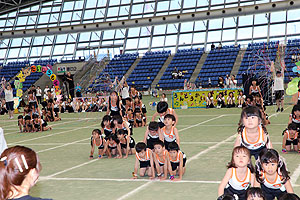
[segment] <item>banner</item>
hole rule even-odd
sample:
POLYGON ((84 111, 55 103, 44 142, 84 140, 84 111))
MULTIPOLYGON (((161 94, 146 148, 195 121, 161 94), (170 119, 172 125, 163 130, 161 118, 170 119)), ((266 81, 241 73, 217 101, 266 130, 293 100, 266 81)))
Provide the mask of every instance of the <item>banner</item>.
POLYGON ((233 94, 235 98, 235 103, 237 103, 237 98, 239 91, 243 90, 243 88, 227 88, 223 89, 219 88, 221 89, 207 89, 189 90, 173 91, 172 94, 172 108, 177 109, 181 109, 182 107, 187 108, 205 108, 206 106, 206 98, 209 92, 212 92, 212 95, 215 101, 215 105, 216 105, 217 99, 218 94, 222 92, 224 97, 225 97, 225 101, 227 104, 227 98, 230 92, 233 92, 233 94))

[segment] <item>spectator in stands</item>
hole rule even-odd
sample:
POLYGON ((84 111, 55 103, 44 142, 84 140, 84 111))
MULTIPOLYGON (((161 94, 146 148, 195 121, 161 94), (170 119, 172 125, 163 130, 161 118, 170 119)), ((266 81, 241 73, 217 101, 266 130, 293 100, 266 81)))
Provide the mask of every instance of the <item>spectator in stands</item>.
POLYGON ((196 88, 202 88, 201 84, 201 80, 200 77, 198 77, 195 82, 196 88))
POLYGON ((178 71, 176 67, 175 67, 172 73, 170 74, 172 74, 172 78, 175 79, 179 78, 178 77, 178 71))
POLYGON ((165 93, 162 93, 162 95, 160 101, 162 101, 167 102, 168 100, 165 93))
POLYGON ((219 109, 220 108, 224 108, 225 106, 225 97, 224 97, 222 92, 220 92, 217 98, 217 108, 219 109))
POLYGON ((208 80, 208 86, 209 88, 212 87, 212 83, 210 77, 208 80))
POLYGON ((208 94, 206 98, 206 108, 214 108, 214 99, 211 92, 208 92, 208 94))
POLYGON ((6 86, 6 88, 4 84, 2 86, 4 89, 5 87, 4 91, 5 95, 6 109, 8 110, 9 118, 9 119, 13 119, 14 103, 13 90, 9 82, 8 82, 6 86))
POLYGON ((219 77, 218 80, 218 87, 223 88, 224 88, 224 81, 222 77, 219 77))
POLYGON ((101 98, 99 103, 100 109, 99 107, 100 111, 100 112, 104 112, 107 111, 107 103, 104 98, 101 98))
POLYGON ((41 104, 41 101, 42 91, 40 87, 41 86, 37 86, 36 93, 36 97, 39 104, 41 104))
POLYGON ((74 96, 74 81, 73 77, 70 72, 67 72, 66 77, 66 81, 67 81, 69 86, 68 89, 70 90, 68 90, 70 95, 73 100, 74 96))
POLYGON ((184 76, 182 71, 178 71, 178 79, 184 78, 182 77, 184 76))
POLYGON ((211 50, 214 50, 215 48, 215 46, 213 42, 211 45, 211 50))
POLYGON ((230 79, 229 74, 226 74, 225 81, 225 88, 229 88, 230 79))
POLYGON ((218 46, 219 51, 221 48, 222 50, 222 43, 220 42, 218 46))
POLYGON ((77 83, 77 86, 75 88, 76 93, 76 97, 82 97, 81 93, 81 89, 82 89, 79 83, 77 83))
POLYGON ((184 90, 187 90, 188 88, 188 82, 186 78, 184 81, 184 90))
POLYGON ((235 80, 235 75, 232 75, 230 79, 229 80, 229 88, 236 88, 237 86, 237 80, 235 80))

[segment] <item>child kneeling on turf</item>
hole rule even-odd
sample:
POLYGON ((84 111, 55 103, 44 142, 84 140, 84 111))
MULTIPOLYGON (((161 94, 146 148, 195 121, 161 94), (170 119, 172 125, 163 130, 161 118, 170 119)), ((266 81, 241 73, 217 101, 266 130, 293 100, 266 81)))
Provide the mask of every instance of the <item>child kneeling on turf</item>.
POLYGON ((121 142, 119 142, 120 148, 122 153, 126 155, 125 156, 124 158, 127 158, 129 153, 132 154, 136 153, 135 152, 135 142, 133 138, 129 135, 126 135, 124 130, 123 129, 119 129, 117 132, 117 136, 119 141, 121 142))
POLYGON ((291 123, 287 126, 289 127, 283 132, 284 138, 283 136, 282 151, 283 153, 287 153, 287 152, 291 151, 291 146, 293 143, 293 147, 294 151, 298 152, 299 148, 298 147, 298 138, 297 125, 293 123, 291 123))
POLYGON ((99 129, 95 129, 92 131, 91 142, 91 148, 90 157, 88 158, 93 159, 93 156, 95 147, 99 148, 98 149, 98 159, 101 159, 103 156, 103 150, 105 145, 105 141, 103 137, 102 136, 101 131, 99 129))
POLYGON ((121 148, 120 147, 119 143, 120 141, 118 139, 116 134, 112 134, 108 136, 106 140, 105 146, 103 151, 108 155, 108 158, 110 158, 113 156, 111 155, 116 155, 116 158, 122 158, 121 148))
POLYGON ((52 130, 52 128, 48 126, 47 122, 42 119, 40 119, 38 115, 34 114, 33 115, 33 123, 34 129, 36 132, 41 131, 39 132, 50 130, 52 130))
POLYGON ((138 178, 137 174, 138 170, 139 167, 139 173, 140 177, 146 176, 145 175, 147 171, 147 175, 151 178, 154 178, 155 176, 153 159, 153 155, 151 150, 147 148, 146 149, 146 144, 142 142, 138 142, 136 146, 136 158, 134 170, 133 175, 133 179, 137 179, 138 178))
POLYGON ((167 177, 167 170, 168 166, 167 164, 169 160, 169 154, 167 150, 165 150, 164 144, 165 143, 160 140, 157 141, 153 143, 154 147, 153 157, 155 165, 156 171, 157 171, 157 175, 161 180, 165 180, 167 177))
POLYGON ((25 124, 24 119, 22 115, 19 115, 18 118, 18 123, 19 129, 21 133, 23 132, 23 128, 25 124))
POLYGON ((182 152, 180 150, 179 145, 175 142, 171 142, 168 147, 169 157, 168 168, 170 176, 170 179, 173 180, 177 181, 181 180, 183 175, 185 172, 185 165, 187 158, 186 160, 186 155, 182 152), (174 177, 178 174, 179 177, 177 178, 174 177))

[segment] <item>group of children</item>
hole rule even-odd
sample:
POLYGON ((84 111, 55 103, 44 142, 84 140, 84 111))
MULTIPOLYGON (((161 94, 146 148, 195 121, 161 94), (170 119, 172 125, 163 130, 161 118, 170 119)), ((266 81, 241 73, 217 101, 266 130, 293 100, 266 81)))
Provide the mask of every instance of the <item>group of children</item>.
POLYGON ((229 93, 226 99, 225 100, 224 94, 223 92, 219 92, 215 97, 215 99, 213 95, 213 92, 209 92, 207 95, 206 100, 206 108, 223 108, 227 107, 228 108, 237 107, 241 108, 246 106, 246 97, 243 93, 243 91, 239 91, 237 99, 237 102, 236 99, 234 96, 233 92, 229 92, 229 93))
MULTIPOLYGON (((231 199, 227 196, 237 196, 239 200, 249 200, 253 199, 264 200, 282 199, 289 193, 293 193, 293 189, 290 182, 290 178, 285 161, 284 160, 273 147, 268 133, 263 121, 262 111, 256 106, 248 106, 242 110, 241 117, 238 129, 238 135, 235 142, 231 160, 227 166, 227 171, 219 186, 218 190, 219 200, 226 199, 231 199), (254 156, 256 161, 254 167, 251 161, 251 156, 254 156), (252 189, 249 187, 255 187, 252 189)), ((298 151, 298 141, 297 124, 293 122, 300 117, 300 110, 298 105, 296 105, 293 110, 287 130, 284 131, 283 152, 285 153, 291 151, 291 144, 294 144, 294 150, 298 151)))
POLYGON ((172 180, 181 180, 185 170, 186 156, 180 149, 180 140, 177 128, 175 126, 178 121, 178 117, 173 109, 168 107, 167 102, 163 101, 159 102, 157 106, 157 112, 153 115, 152 120, 149 124, 146 130, 143 141, 139 142, 135 144, 132 131, 134 126, 138 126, 137 122, 131 122, 127 112, 130 108, 130 104, 133 112, 142 114, 142 104, 137 97, 132 105, 128 99, 126 101, 125 110, 122 110, 118 100, 117 93, 113 92, 110 96, 109 104, 107 114, 103 118, 101 124, 101 130, 97 129, 93 130, 91 140, 91 146, 90 159, 93 159, 94 149, 98 147, 98 159, 102 159, 105 154, 110 159, 113 155, 117 158, 126 158, 130 155, 135 154, 136 158, 133 175, 133 179, 147 175, 152 179, 157 177, 163 180, 168 178, 172 180), (154 119, 159 116, 158 122, 154 119))

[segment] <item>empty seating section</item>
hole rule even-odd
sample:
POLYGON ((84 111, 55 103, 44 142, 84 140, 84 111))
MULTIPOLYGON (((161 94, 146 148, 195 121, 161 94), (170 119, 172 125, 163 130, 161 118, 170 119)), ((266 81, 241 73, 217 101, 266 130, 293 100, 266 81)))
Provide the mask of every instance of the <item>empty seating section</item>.
POLYGON ((139 90, 147 90, 151 85, 161 68, 170 55, 172 51, 159 51, 157 52, 146 52, 146 53, 142 58, 133 71, 127 80, 127 82, 129 86, 133 86, 139 90))
POLYGON ((185 49, 181 50, 177 50, 177 52, 161 78, 158 83, 157 88, 170 89, 178 89, 183 88, 185 79, 189 80, 197 65, 203 53, 204 49, 185 49), (179 79, 173 79, 172 76, 172 72, 176 70, 184 72, 183 73, 183 78, 179 79))
POLYGON ((238 73, 236 77, 237 82, 238 80, 238 85, 242 85, 242 74, 245 73, 254 73, 258 75, 261 74, 266 73, 269 69, 269 67, 268 67, 271 63, 271 61, 275 61, 278 49, 278 47, 279 41, 275 42, 270 42, 269 44, 262 42, 263 43, 258 43, 248 44, 248 46, 245 53, 240 67, 238 73), (268 65, 267 67, 265 66, 268 65))
POLYGON ((230 74, 231 72, 237 56, 239 52, 240 48, 238 45, 238 47, 232 46, 225 46, 220 49, 211 50, 208 55, 204 64, 201 69, 199 74, 198 77, 200 77, 201 82, 204 87, 208 85, 209 79, 211 80, 211 83, 213 87, 217 86, 218 84, 218 78, 221 77, 225 78, 226 74, 230 74))
POLYGON ((293 72, 292 70, 296 65, 295 63, 300 60, 300 48, 299 50, 300 43, 300 39, 296 39, 292 40, 288 40, 285 51, 285 63, 286 67, 285 76, 285 83, 288 83, 290 80, 290 78, 293 78, 297 76, 297 73, 293 72))
POLYGON ((120 80, 125 74, 135 61, 139 55, 138 53, 133 53, 131 54, 127 54, 115 55, 114 57, 109 63, 97 77, 89 87, 89 90, 91 90, 95 92, 102 90, 108 91, 109 89, 108 82, 107 84, 108 79, 113 82, 116 76, 120 80), (104 76, 105 78, 107 80, 104 80, 104 76))

